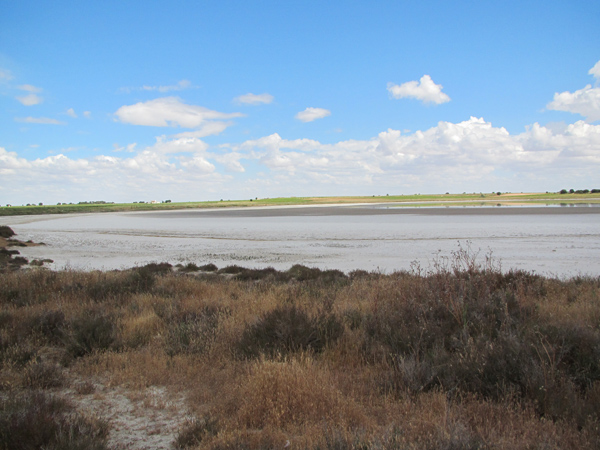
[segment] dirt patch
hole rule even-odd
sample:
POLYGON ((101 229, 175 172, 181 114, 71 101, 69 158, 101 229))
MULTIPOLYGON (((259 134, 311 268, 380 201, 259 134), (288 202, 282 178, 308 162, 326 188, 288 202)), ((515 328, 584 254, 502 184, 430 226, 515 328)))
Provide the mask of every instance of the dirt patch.
POLYGON ((79 411, 109 421, 109 430, 108 445, 120 450, 171 449, 178 432, 186 421, 190 418, 183 394, 169 392, 166 388, 153 386, 140 390, 134 390, 121 387, 111 387, 100 381, 82 382, 73 389, 64 390, 64 395, 71 399, 79 411))

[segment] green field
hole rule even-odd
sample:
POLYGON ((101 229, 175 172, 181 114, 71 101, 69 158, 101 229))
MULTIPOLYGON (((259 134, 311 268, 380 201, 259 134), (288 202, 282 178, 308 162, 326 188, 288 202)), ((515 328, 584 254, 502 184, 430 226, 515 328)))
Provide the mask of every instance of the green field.
POLYGON ((392 202, 407 206, 437 206, 452 205, 456 206, 473 205, 506 205, 541 204, 580 203, 600 203, 600 193, 574 194, 544 193, 504 193, 500 195, 496 193, 465 193, 463 194, 430 194, 371 196, 343 196, 304 197, 258 198, 246 200, 204 201, 192 202, 148 203, 112 203, 94 204, 90 203, 78 204, 42 205, 0 207, 0 216, 108 212, 133 211, 166 210, 201 208, 243 207, 298 205, 336 204, 363 203, 375 203, 392 202))

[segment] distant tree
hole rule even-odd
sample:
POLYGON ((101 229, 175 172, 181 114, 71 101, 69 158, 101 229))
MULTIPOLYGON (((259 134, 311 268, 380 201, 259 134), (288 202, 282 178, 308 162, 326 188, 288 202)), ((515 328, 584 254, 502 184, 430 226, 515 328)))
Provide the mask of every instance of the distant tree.
POLYGON ((560 194, 566 194, 569 192, 565 189, 562 189, 560 192, 560 194))
POLYGON ((593 189, 592 188, 591 193, 600 193, 600 189, 593 189))
POLYGON ((575 193, 574 189, 570 189, 569 192, 571 194, 575 193))
POLYGON ((502 195, 502 194, 499 190, 496 194, 499 196, 502 195))

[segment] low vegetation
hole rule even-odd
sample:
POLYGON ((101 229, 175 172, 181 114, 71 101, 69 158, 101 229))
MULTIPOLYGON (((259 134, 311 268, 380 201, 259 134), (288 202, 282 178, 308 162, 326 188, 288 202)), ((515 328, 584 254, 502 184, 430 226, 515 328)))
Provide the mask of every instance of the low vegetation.
POLYGON ((488 448, 501 449, 559 448, 588 449, 600 448, 600 278, 578 277, 562 281, 521 271, 502 272, 489 257, 480 264, 469 249, 460 249, 449 258, 440 258, 431 268, 386 274, 358 271, 347 274, 299 266, 283 271, 229 267, 156 264, 124 271, 104 272, 51 271, 41 268, 0 273, 0 448, 106 448, 111 425, 77 411, 64 394, 73 385, 99 380, 134 391, 157 385, 185 395, 192 415, 181 427, 174 448, 221 449, 262 449, 281 448, 322 449, 388 449, 397 448, 464 449, 488 448))
POLYGON ((564 189, 560 192, 530 193, 514 193, 508 192, 474 193, 391 195, 309 197, 257 198, 246 200, 228 200, 184 202, 174 202, 167 200, 155 203, 142 201, 135 201, 131 203, 116 203, 103 201, 71 203, 59 203, 55 205, 48 205, 32 203, 23 206, 13 205, 0 206, 0 216, 51 214, 84 213, 167 210, 205 208, 245 207, 303 205, 343 204, 356 203, 386 203, 390 202, 408 206, 417 206, 421 204, 438 205, 450 202, 454 205, 461 204, 483 204, 496 205, 500 200, 504 205, 529 203, 536 204, 584 203, 600 203, 600 189, 568 190, 564 189))

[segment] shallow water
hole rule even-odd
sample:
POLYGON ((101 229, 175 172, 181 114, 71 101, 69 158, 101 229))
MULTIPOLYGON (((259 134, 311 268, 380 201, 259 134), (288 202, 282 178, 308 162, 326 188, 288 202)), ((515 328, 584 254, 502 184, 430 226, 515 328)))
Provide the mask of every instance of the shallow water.
POLYGON ((177 211, 142 213, 116 213, 58 216, 7 217, 0 218, 0 223, 10 225, 18 234, 18 239, 44 243, 48 246, 19 249, 27 258, 49 258, 54 260, 53 268, 96 269, 117 269, 154 262, 187 263, 203 264, 211 262, 220 267, 235 264, 251 267, 272 267, 286 269, 297 263, 321 268, 378 270, 385 272, 410 268, 414 262, 426 269, 439 257, 448 257, 461 246, 479 253, 481 262, 489 251, 503 269, 523 269, 548 275, 567 276, 582 274, 600 275, 600 214, 594 213, 526 213, 518 208, 505 209, 501 214, 471 214, 437 208, 433 215, 422 210, 387 214, 378 214, 346 206, 334 208, 270 209, 261 217, 261 210, 177 211))

